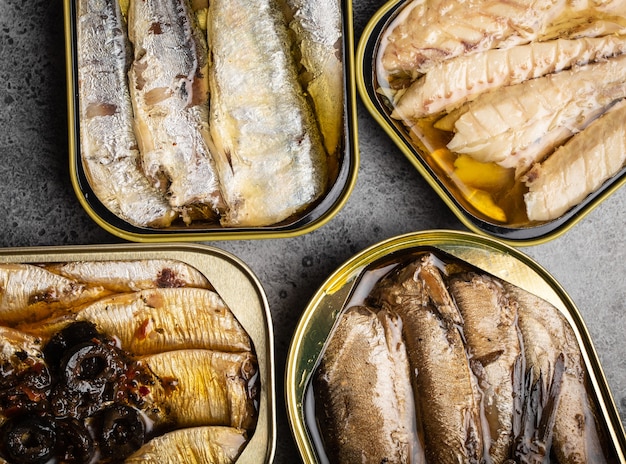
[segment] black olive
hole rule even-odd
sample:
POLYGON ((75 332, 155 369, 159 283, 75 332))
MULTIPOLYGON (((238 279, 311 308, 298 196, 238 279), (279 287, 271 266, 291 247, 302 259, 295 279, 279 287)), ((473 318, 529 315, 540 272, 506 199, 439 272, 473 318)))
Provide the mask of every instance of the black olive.
POLYGON ((58 437, 57 453, 61 462, 69 464, 78 464, 89 463, 92 459, 95 449, 94 442, 92 438, 84 424, 75 419, 67 419, 57 421, 58 437))
POLYGON ((99 433, 99 438, 100 450, 105 458, 112 459, 116 462, 123 460, 143 445, 145 437, 145 425, 137 409, 125 405, 115 404, 103 410, 98 414, 100 422, 99 433))
POLYGON ((55 334, 43 348, 43 353, 48 364, 53 370, 57 370, 66 351, 79 344, 87 342, 99 337, 96 327, 93 323, 85 321, 81 321, 72 323, 55 334))
MULTIPOLYGON (((119 377, 126 369, 126 364, 116 349, 109 345, 97 342, 89 342, 76 346, 66 354, 61 363, 63 380, 70 390, 91 395, 101 395, 106 391, 107 384, 115 385, 119 377)), ((109 395, 115 393, 109 391, 109 395)))
POLYGON ((22 415, 7 422, 3 425, 0 432, 2 439, 2 450, 8 460, 17 464, 34 464, 45 463, 53 457, 57 441, 57 436, 54 422, 48 416, 26 415, 22 415))

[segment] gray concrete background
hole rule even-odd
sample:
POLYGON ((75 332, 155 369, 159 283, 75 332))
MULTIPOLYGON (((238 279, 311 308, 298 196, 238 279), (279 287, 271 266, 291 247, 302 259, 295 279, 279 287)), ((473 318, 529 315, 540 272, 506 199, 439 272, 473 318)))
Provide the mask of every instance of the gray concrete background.
MULTIPOLYGON (((68 172, 63 16, 62 0, 0 0, 0 246, 9 247, 52 245, 121 243, 120 239, 99 228, 81 208, 73 193, 68 172)), ((465 229, 381 130, 359 101, 358 116, 361 166, 356 186, 346 205, 328 224, 313 232, 297 238, 256 241, 221 241, 208 244, 231 252, 247 263, 260 279, 270 302, 275 334, 278 414, 276 463, 299 462, 285 414, 282 383, 286 355, 294 328, 309 299, 330 273, 357 252, 379 241, 399 234, 426 229, 465 229)), ((624 231, 626 189, 621 189, 562 237, 542 245, 521 248, 550 272, 562 284, 579 308, 591 334, 623 422, 626 418, 626 302, 624 231)), ((357 40, 369 19, 382 4, 384 0, 353 0, 354 26, 357 40)))

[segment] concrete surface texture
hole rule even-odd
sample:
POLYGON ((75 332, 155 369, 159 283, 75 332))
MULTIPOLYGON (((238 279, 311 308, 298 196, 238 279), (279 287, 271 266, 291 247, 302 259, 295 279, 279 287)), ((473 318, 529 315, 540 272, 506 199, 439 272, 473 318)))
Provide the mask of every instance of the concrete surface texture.
MULTIPOLYGON (((78 203, 71 187, 68 166, 63 8, 62 0, 0 0, 0 173, 0 246, 9 247, 80 244, 123 243, 121 239, 107 233, 91 220, 78 203)), ((298 238, 242 241, 221 241, 208 244, 233 253, 247 263, 260 280, 267 295, 273 318, 276 354, 277 443, 275 463, 293 463, 299 460, 285 413, 283 379, 288 348, 300 315, 317 289, 334 270, 354 254, 375 243, 396 235, 427 229, 464 229, 463 225, 426 183, 359 102, 358 111, 360 166, 357 183, 344 208, 325 226, 298 238)), ((626 273, 625 227, 626 189, 621 189, 564 235, 545 244, 521 248, 554 276, 573 299, 586 323, 623 421, 626 417, 626 285, 623 278, 626 273)), ((380 0, 353 0, 354 26, 357 41, 369 19, 384 2, 380 0)))

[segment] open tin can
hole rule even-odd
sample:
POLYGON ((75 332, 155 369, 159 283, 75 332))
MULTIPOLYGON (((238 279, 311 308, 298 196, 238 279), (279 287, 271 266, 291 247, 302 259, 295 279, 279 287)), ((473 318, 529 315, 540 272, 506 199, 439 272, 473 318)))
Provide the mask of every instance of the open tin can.
MULTIPOLYGON (((144 242, 167 241, 196 241, 292 237, 307 233, 327 223, 343 207, 355 184, 358 170, 358 156, 356 119, 356 91, 354 75, 354 45, 351 0, 339 0, 340 37, 334 45, 332 56, 339 63, 333 67, 334 89, 341 86, 341 97, 325 107, 341 110, 341 114, 331 116, 341 120, 334 130, 340 131, 335 149, 325 148, 326 160, 320 160, 319 164, 328 164, 324 168, 328 173, 321 177, 316 173, 304 175, 316 179, 306 182, 318 182, 317 177, 328 178, 322 192, 304 206, 297 206, 294 213, 283 219, 256 225, 221 224, 221 219, 240 203, 236 196, 226 204, 207 206, 218 193, 206 198, 206 203, 190 204, 183 213, 176 205, 157 221, 141 223, 130 220, 108 206, 93 184, 95 177, 105 178, 113 175, 111 171, 106 175, 90 173, 81 151, 86 144, 84 138, 85 124, 81 122, 81 80, 79 76, 79 41, 78 0, 64 0, 69 134, 69 165, 71 182, 80 203, 92 219, 107 231, 127 240, 144 242), (162 223, 163 216, 169 218, 162 223), (177 216, 170 222, 172 215, 177 216)), ((244 183, 247 189, 259 189, 258 183, 270 186, 298 184, 291 178, 280 180, 269 178, 244 183)), ((310 196, 311 186, 307 185, 285 195, 286 211, 292 211, 291 203, 297 198, 310 196)), ((200 25, 206 16, 208 2, 190 2, 200 25)), ((158 208, 170 209, 172 191, 167 187, 158 203, 158 208)), ((144 162, 134 162, 123 168, 117 168, 116 176, 135 169, 144 162)), ((295 155, 288 154, 294 158, 290 161, 281 161, 276 172, 284 172, 284 165, 295 164, 295 155)), ((157 190, 163 190, 165 181, 156 179, 150 181, 157 190)), ((302 72, 299 78, 305 82, 314 74, 302 72)), ((104 104, 95 112, 106 113, 111 104, 104 104)), ((310 103, 308 94, 312 93, 310 88, 300 95, 310 103)), ((108 156, 101 164, 109 164, 115 156, 108 156)), ((128 9, 129 1, 119 0, 119 4, 128 9)), ((277 110, 270 107, 262 111, 272 114, 277 110)), ((318 158, 301 163, 318 164, 318 158)), ((223 149, 227 159, 231 156, 229 149, 223 149)), ((285 36, 293 35, 294 31, 286 30, 285 36)), ((116 192, 115 196, 122 199, 126 196, 116 192)), ((299 146, 303 140, 293 142, 293 146, 299 146)), ((316 117, 330 119, 326 114, 316 117)), ((104 15, 103 22, 112 20, 104 15)), ((270 197, 276 200, 282 193, 270 197)), ((203 134, 202 139, 214 137, 203 134)), ((163 178, 163 172, 154 175, 163 178)), ((264 165, 275 163, 265 160, 264 165)), ((203 120, 202 127, 209 124, 203 120)), ((254 211, 265 209, 254 207, 254 211)), ((305 171, 310 167, 299 168, 305 171)))
MULTIPOLYGON (((364 325, 365 329, 353 337, 343 321, 357 321, 346 317, 349 310, 360 307, 377 308, 371 297, 383 281, 407 263, 424 254, 437 257, 447 287, 430 303, 421 303, 417 311, 428 312, 429 305, 449 291, 455 300, 451 307, 461 308, 461 302, 449 286, 452 278, 471 268, 472 275, 485 275, 548 305, 567 330, 580 353, 581 368, 584 373, 588 399, 597 413, 597 422, 603 438, 607 462, 626 462, 626 440, 619 416, 593 345, 579 312, 565 291, 543 268, 518 250, 491 238, 467 232, 449 231, 425 231, 391 238, 369 247, 346 262, 325 281, 306 307, 294 334, 288 355, 285 381, 286 397, 290 426, 305 463, 329 462, 328 452, 337 446, 325 431, 331 428, 339 441, 350 448, 350 439, 362 440, 353 448, 358 455, 378 439, 378 433, 402 443, 405 436, 411 437, 411 429, 389 428, 385 417, 401 418, 404 414, 401 400, 386 415, 377 410, 376 402, 387 405, 386 398, 394 396, 404 381, 398 373, 403 369, 397 365, 388 375, 383 372, 366 372, 374 362, 369 349, 377 350, 386 345, 391 353, 397 345, 399 334, 379 343, 371 335, 376 324, 371 318, 364 325), (349 339, 352 345, 358 345, 351 365, 329 366, 324 359, 328 350, 332 350, 327 359, 339 359, 351 349, 345 341, 349 339), (371 395, 361 388, 357 398, 343 393, 352 386, 379 385, 386 382, 389 388, 372 389, 371 395), (358 433, 353 422, 358 415, 377 422, 366 426, 367 433, 358 433), (332 404, 336 405, 341 425, 332 422, 324 411, 332 404), (345 375, 349 372, 357 372, 334 386, 326 384, 333 375, 345 375), (370 408, 359 403, 364 398, 375 398, 370 408), (360 342, 370 334, 370 343, 360 342), (337 339, 344 345, 337 350, 337 339), (361 384, 358 376, 367 378, 361 384), (333 392, 329 400, 326 390, 333 392)), ((416 354, 418 343, 425 347, 429 336, 423 333, 409 332, 408 315, 395 308, 401 320, 402 339, 406 345, 410 367, 406 371, 414 390, 419 392, 410 402, 418 403, 421 394, 425 401, 416 407, 419 428, 424 416, 439 415, 433 409, 437 401, 418 389, 420 375, 428 376, 428 366, 413 364, 411 350, 416 354), (415 340, 413 346, 408 342, 409 338, 415 340)), ((454 327, 448 336, 461 334, 463 346, 472 341, 467 313, 462 312, 464 321, 448 326, 442 310, 436 327, 454 327)), ((455 374, 444 378, 435 396, 441 396, 455 389, 450 382, 459 382, 455 374)), ((482 370, 470 368, 478 380, 486 399, 489 395, 482 370)), ((496 316, 479 318, 478 326, 489 326, 489 319, 504 321, 496 316)), ((495 358, 480 360, 477 354, 472 362, 488 366, 495 358)), ((441 361, 434 366, 435 371, 445 371, 448 363, 441 361)), ((412 455, 409 450, 420 439, 410 440, 403 452, 412 455)), ((404 301, 422 301, 419 293, 410 293, 411 297, 404 301)), ((515 324, 520 328, 522 311, 521 303, 515 324)), ((531 348, 525 348, 518 357, 527 359, 531 348)), ((384 307, 372 310, 379 316, 389 308, 384 307)), ((525 368, 537 371, 538 366, 527 362, 525 368)), ((394 295, 401 301, 402 290, 396 288, 394 295)), ((534 345, 524 335, 522 344, 534 345)), ((489 407, 490 403, 481 401, 480 409, 489 407)), ((515 385, 515 376, 505 377, 515 385)), ((428 280, 420 274, 424 287, 428 280)), ((337 458, 337 454, 331 454, 330 462, 337 458)), ((506 346, 495 359, 507 351, 506 346)), ((503 346, 502 338, 494 339, 503 346)), ((437 463, 437 455, 429 457, 437 463)), ((521 416, 522 407, 515 413, 521 416)), ((560 337, 555 344, 564 342, 560 337)), ((448 404, 449 411, 456 407, 448 404)), ((367 458, 379 459, 378 455, 367 458)))
MULTIPOLYGON (((454 107, 405 122, 402 117, 392 115, 397 104, 394 100, 409 87, 399 77, 397 86, 404 85, 400 91, 391 88, 381 62, 383 43, 396 25, 407 16, 413 4, 406 0, 391 0, 376 12, 367 25, 357 46, 357 87, 367 109, 401 151, 465 226, 475 232, 495 237, 511 245, 532 245, 546 242, 563 234, 626 182, 626 172, 624 166, 592 192, 562 214, 549 219, 529 220, 524 198, 528 188, 520 172, 520 178, 513 168, 504 168, 495 162, 481 162, 467 154, 461 154, 448 147, 455 126, 450 123, 438 125, 453 112, 462 113, 466 105, 454 107)), ((557 198, 566 187, 562 186, 553 193, 557 198)), ((458 82, 464 83, 465 74, 459 73, 458 82)), ((521 150, 508 157, 513 159, 520 154, 521 150)), ((470 53, 462 58, 471 58, 475 56, 470 53)), ((500 89, 490 91, 495 95, 500 89)), ((482 60, 475 67, 484 65, 482 60)), ((425 99, 425 107, 431 100, 425 99)))
MULTIPOLYGON (((0 263, 3 267, 3 318, 8 320, 7 312, 15 292, 8 294, 9 288, 36 289, 27 302, 29 308, 52 308, 53 316, 28 323, 32 316, 20 317, 3 327, 3 339, 12 330, 30 334, 29 330, 43 330, 41 337, 47 343, 46 321, 51 321, 55 331, 67 326, 64 317, 94 323, 98 331, 113 339, 135 359, 154 359, 162 354, 181 353, 191 356, 199 352, 205 360, 210 355, 218 359, 237 359, 240 355, 252 360, 251 379, 241 381, 241 389, 248 389, 247 409, 254 419, 241 428, 245 441, 233 438, 236 447, 240 447, 237 463, 272 463, 275 450, 276 434, 273 329, 267 299, 259 281, 242 261, 228 253, 203 245, 142 245, 126 246, 99 245, 92 246, 32 247, 0 250, 0 263), (101 318, 100 301, 107 305, 105 312, 111 315, 114 307, 125 307, 133 316, 127 319, 119 313, 110 320, 126 321, 127 329, 110 334, 114 330, 101 318), (67 292, 55 292, 55 286, 42 276, 38 282, 18 279, 25 278, 33 270, 37 273, 60 275, 69 286, 62 284, 67 292), (73 313, 63 309, 63 301, 78 291, 90 296, 73 313), (235 325, 239 334, 243 333, 246 347, 242 352, 230 335, 235 325), (134 266, 146 266, 146 262, 157 265, 145 274, 138 272, 134 266), (229 342, 210 342, 211 332, 229 342), (91 300, 92 290, 97 288, 104 296, 91 300), (124 262, 130 266, 126 271, 110 274, 111 269, 122 269, 124 262), (86 267, 98 265, 98 272, 87 274, 86 267), (91 307, 95 309, 91 317, 81 312, 91 307), (139 274, 153 276, 156 280, 143 279, 139 274), (102 280, 102 269, 107 269, 107 280, 102 280), (93 278, 103 283, 95 286, 93 278)), ((207 413, 210 417, 217 400, 214 396, 211 407, 196 406, 193 411, 183 412, 182 402, 171 410, 154 402, 157 409, 146 409, 145 403, 139 402, 137 407, 149 418, 144 420, 147 440, 152 432, 170 434, 172 414, 195 416, 207 413), (160 408, 170 411, 154 423, 152 415, 160 408), (156 431, 161 419, 165 420, 163 432, 156 431)), ((207 370, 198 363, 189 367, 189 371, 202 372, 210 377, 188 381, 181 377, 164 390, 166 395, 180 387, 182 391, 195 391, 198 397, 220 383, 217 366, 207 370)), ((190 440, 208 449, 190 450, 200 460, 212 444, 198 438, 190 440)), ((174 425, 174 434, 185 428, 209 429, 197 426, 174 425)), ((93 427, 96 412, 84 419, 87 427, 93 427)), ((6 355, 17 338, 3 341, 6 355)), ((139 387, 139 396, 146 394, 156 384, 147 382, 144 393, 139 387)), ((118 396, 126 393, 119 385, 127 385, 123 377, 118 382, 118 396)), ((227 429, 230 434, 237 428, 232 426, 213 429, 227 429)), ((228 382, 235 386, 235 375, 228 382)), ((173 360, 166 369, 175 368, 173 360)), ((155 383, 169 381, 164 377, 155 383)))

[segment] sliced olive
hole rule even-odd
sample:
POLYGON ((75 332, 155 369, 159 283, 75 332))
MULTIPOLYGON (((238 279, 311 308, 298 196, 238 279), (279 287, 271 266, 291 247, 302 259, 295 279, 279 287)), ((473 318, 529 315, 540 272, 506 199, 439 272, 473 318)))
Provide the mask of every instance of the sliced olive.
POLYGON ((99 335, 94 324, 86 321, 79 321, 71 324, 61 330, 54 335, 46 345, 43 350, 44 355, 47 362, 53 370, 57 370, 66 351, 79 344, 87 342, 99 337, 99 335))
POLYGON ((58 436, 58 454, 61 462, 69 464, 79 464, 88 463, 92 460, 95 449, 94 442, 89 432, 83 423, 75 419, 66 419, 57 422, 58 436))
POLYGON ((109 345, 97 342, 90 342, 78 345, 68 352, 62 361, 62 375, 66 385, 71 390, 92 395, 99 395, 103 393, 109 383, 114 385, 116 381, 126 368, 126 364, 116 349, 109 345))
POLYGON ((24 415, 15 418, 4 424, 1 431, 2 449, 8 460, 18 464, 32 464, 45 463, 53 457, 57 442, 57 436, 54 422, 48 416, 24 415))
POLYGON ((99 414, 100 420, 100 434, 99 441, 101 451, 104 457, 112 459, 116 461, 122 460, 127 457, 143 445, 145 437, 145 425, 137 409, 128 406, 116 404, 105 409, 99 414))

